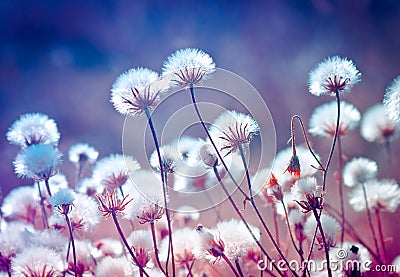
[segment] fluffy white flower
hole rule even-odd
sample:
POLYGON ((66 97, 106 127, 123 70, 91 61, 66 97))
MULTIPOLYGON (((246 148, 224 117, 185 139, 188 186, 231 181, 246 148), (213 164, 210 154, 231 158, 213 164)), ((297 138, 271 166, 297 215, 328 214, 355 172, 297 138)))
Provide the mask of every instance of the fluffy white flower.
POLYGON ((305 214, 297 209, 291 209, 288 214, 290 224, 295 225, 302 224, 304 220, 305 216, 305 214))
POLYGON ((68 153, 69 160, 73 163, 76 163, 88 161, 91 165, 92 164, 97 160, 99 153, 95 148, 85 143, 79 143, 70 147, 68 153))
POLYGON ((384 100, 383 102, 385 106, 385 112, 388 117, 395 122, 399 122, 400 120, 400 76, 397 76, 392 82, 386 89, 384 100))
POLYGON ((31 247, 29 248, 25 248, 22 252, 12 259, 12 266, 13 276, 17 277, 34 276, 39 276, 54 277, 59 276, 64 269, 64 264, 63 259, 60 254, 51 249, 43 247, 31 247))
POLYGON ((355 158, 348 162, 343 169, 343 176, 344 184, 349 187, 352 187, 359 184, 364 183, 369 180, 375 179, 378 169, 376 162, 362 157, 358 157, 360 158, 355 158))
MULTIPOLYGON (((287 147, 277 153, 272 166, 272 170, 274 175, 278 180, 284 189, 289 188, 297 179, 295 176, 284 172, 287 167, 292 155, 292 147, 287 147)), ((313 167, 318 165, 316 161, 308 149, 308 148, 301 146, 296 146, 296 150, 300 165, 300 178, 311 176, 317 172, 317 168, 313 167)), ((320 158, 318 154, 315 153, 318 159, 320 158)))
POLYGON ((21 117, 18 120, 14 122, 7 133, 7 139, 10 143, 15 144, 23 148, 24 148, 32 144, 39 144, 37 143, 50 144, 56 146, 60 138, 60 135, 57 128, 57 125, 53 119, 51 119, 46 115, 38 113, 30 113, 19 116, 21 117))
POLYGON ((52 145, 39 143, 41 144, 33 144, 22 150, 17 156, 13 163, 15 172, 19 177, 24 178, 28 178, 36 180, 42 180, 49 179, 55 172, 57 166, 61 162, 61 158, 62 154, 58 149, 53 147, 52 145))
POLYGON ((102 159, 96 163, 96 165, 93 170, 93 179, 95 183, 99 183, 105 188, 111 189, 115 189, 125 184, 128 179, 136 170, 140 169, 140 164, 131 156, 127 155, 115 154, 114 154, 102 159))
POLYGON ((0 251, 3 258, 3 262, 10 262, 4 259, 9 259, 26 248, 26 242, 25 238, 27 232, 29 235, 31 230, 28 229, 33 229, 33 227, 19 223, 13 222, 8 224, 6 228, 0 232, 0 251))
POLYGON ((93 178, 82 178, 84 179, 80 179, 78 185, 78 189, 77 187, 78 192, 89 195, 89 196, 93 196, 97 194, 101 194, 103 192, 104 188, 101 186, 99 186, 93 178))
POLYGON ((155 172, 147 170, 138 170, 132 177, 132 184, 126 187, 125 192, 133 199, 125 208, 125 219, 135 220, 139 219, 139 223, 151 222, 160 219, 164 213, 164 196, 161 182, 158 175, 155 172))
POLYGON ((4 198, 2 207, 1 208, 3 216, 11 220, 19 220, 30 223, 34 223, 35 219, 40 216, 41 212, 38 197, 38 191, 34 187, 28 186, 22 186, 11 190, 9 194, 4 198))
MULTIPOLYGON (((69 187, 68 182, 65 175, 60 173, 58 173, 52 176, 48 179, 48 183, 52 193, 53 194, 57 192, 61 189, 65 189, 69 187)), ((39 184, 41 191, 41 193, 44 198, 48 198, 49 196, 47 190, 45 181, 40 181, 39 184)))
MULTIPOLYGON (((364 185, 366 192, 369 209, 378 209, 382 211, 395 212, 397 209, 400 202, 400 188, 396 181, 392 180, 385 179, 383 180, 371 180, 367 181, 364 185)), ((353 209, 358 212, 366 209, 366 206, 364 194, 362 186, 357 186, 349 195, 350 197, 349 202, 353 209)))
POLYGON ((297 201, 307 201, 308 196, 309 197, 314 197, 318 196, 318 192, 321 190, 320 186, 318 186, 317 181, 315 177, 306 177, 300 179, 296 181, 291 190, 291 192, 297 201))
MULTIPOLYGON (((332 217, 323 213, 320 217, 322 228, 324 232, 325 237, 328 250, 336 245, 336 238, 339 233, 341 229, 340 224, 332 217)), ((310 215, 307 219, 304 225, 304 234, 311 240, 313 239, 315 228, 317 227, 317 223, 314 216, 310 215)), ((316 237, 317 240, 320 245, 323 245, 323 242, 321 234, 318 227, 318 231, 316 237)))
POLYGON ((127 239, 128 242, 134 251, 139 263, 142 267, 146 267, 150 261, 151 259, 151 254, 153 251, 153 246, 152 235, 150 231, 146 230, 134 230, 127 239))
MULTIPOLYGON (((309 132, 314 135, 318 136, 333 137, 335 133, 336 126, 337 120, 337 103, 333 101, 317 107, 313 112, 310 119, 310 127, 309 132)), ((360 113, 356 107, 350 104, 341 100, 340 105, 340 120, 339 127, 338 131, 340 136, 344 136, 351 130, 357 127, 361 118, 360 113)))
MULTIPOLYGON (((168 145, 164 145, 159 148, 160 152, 162 165, 164 172, 173 173, 179 165, 183 163, 181 154, 179 151, 178 146, 175 142, 174 144, 168 145)), ((150 158, 150 165, 154 168, 158 170, 160 170, 160 166, 158 154, 156 150, 152 153, 152 154, 150 158)))
POLYGON ((335 95, 336 91, 341 94, 349 93, 352 87, 360 81, 361 74, 351 60, 337 56, 328 57, 328 58, 321 62, 310 72, 309 79, 309 92, 314 95, 318 96, 325 95, 335 95))
MULTIPOLYGON (((188 264, 194 260, 193 247, 196 243, 196 237, 197 235, 193 229, 189 228, 184 228, 182 229, 178 229, 173 232, 172 241, 174 248, 174 253, 175 261, 179 264, 183 265, 188 264)), ((159 249, 160 260, 164 262, 167 259, 168 253, 169 237, 167 236, 161 241, 159 249)))
MULTIPOLYGON (((91 241, 86 239, 84 240, 79 240, 75 239, 75 243, 76 259, 77 263, 76 267, 78 276, 92 276, 90 273, 94 271, 96 264, 95 260, 91 254, 94 248, 91 241)), ((73 272, 74 266, 73 256, 71 253, 68 258, 68 266, 71 276, 74 276, 73 272)))
POLYGON ((251 182, 252 186, 252 191, 256 194, 262 196, 264 200, 268 203, 272 203, 276 201, 280 201, 283 197, 281 186, 275 176, 271 172, 270 168, 265 168, 257 171, 253 177, 251 182))
POLYGON ((51 249, 52 249, 58 253, 62 253, 65 249, 69 241, 67 238, 62 235, 60 231, 52 229, 46 229, 46 230, 31 232, 27 237, 27 241, 28 245, 32 246, 41 247, 45 247, 51 249))
POLYGON ((100 277, 131 277, 132 275, 133 270, 128 259, 125 257, 113 258, 108 256, 104 258, 97 264, 97 265, 95 273, 95 276, 100 277))
MULTIPOLYGON (((91 197, 81 194, 77 193, 74 195, 73 208, 68 215, 71 222, 74 228, 85 231, 89 231, 100 222, 100 214, 98 208, 98 203, 91 197)), ((49 224, 58 227, 66 227, 65 218, 58 212, 54 212, 52 216, 49 219, 49 224)))
POLYGON ((50 204, 53 206, 72 205, 74 200, 75 200, 75 194, 72 190, 68 188, 63 188, 65 189, 61 189, 53 195, 50 199, 50 204))
POLYGON ((225 156, 233 152, 238 151, 241 145, 247 145, 250 143, 254 136, 258 134, 259 130, 259 126, 257 122, 249 115, 241 113, 234 111, 225 111, 214 121, 210 128, 209 132, 211 136, 216 144, 219 151, 225 156))
POLYGON ((186 87, 193 85, 199 84, 203 80, 210 78, 212 73, 215 71, 215 65, 212 58, 206 53, 201 50, 192 48, 187 48, 178 50, 170 55, 164 63, 162 75, 165 77, 170 78, 173 86, 186 87))
POLYGON ((111 101, 113 104, 115 109, 122 114, 134 116, 145 112, 145 109, 150 109, 158 104, 160 91, 156 85, 154 89, 152 86, 159 78, 158 73, 146 68, 134 68, 136 69, 131 69, 124 73, 118 76, 111 89, 111 101))
POLYGON ((94 246, 95 245, 97 249, 94 251, 93 255, 97 258, 103 256, 107 256, 116 257, 120 256, 123 252, 123 247, 121 241, 113 238, 109 238, 105 237, 106 238, 101 238, 101 239, 94 242, 94 246))
POLYGON ((379 103, 372 106, 366 110, 363 116, 361 121, 360 132, 361 136, 368 142, 378 142, 383 143, 389 140, 398 134, 400 130, 400 123, 396 123, 387 116, 384 111, 385 109, 382 103, 379 103))

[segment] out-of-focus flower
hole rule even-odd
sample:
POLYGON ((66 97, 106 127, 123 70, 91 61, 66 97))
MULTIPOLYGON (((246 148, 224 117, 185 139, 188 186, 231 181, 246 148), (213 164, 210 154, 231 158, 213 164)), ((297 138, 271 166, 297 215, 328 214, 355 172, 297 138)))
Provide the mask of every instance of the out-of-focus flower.
POLYGON ((26 233, 27 243, 29 246, 44 247, 52 249, 58 253, 62 253, 65 249, 67 244, 68 244, 68 240, 62 235, 60 231, 52 229, 48 229, 44 230, 38 231, 32 232, 26 233))
POLYGON ((26 248, 14 258, 12 260, 12 266, 13 276, 19 277, 34 276, 56 277, 61 275, 61 273, 64 269, 64 263, 62 258, 60 254, 51 249, 43 247, 29 247, 31 248, 26 248))
POLYGON ((96 163, 96 165, 93 170, 93 178, 94 182, 98 183, 104 186, 104 188, 110 189, 112 190, 118 188, 126 183, 128 179, 136 170, 140 169, 140 164, 131 156, 127 155, 115 154, 114 154, 102 159, 96 163))
POLYGON ((396 267, 396 273, 400 273, 400 255, 398 256, 393 260, 392 265, 395 265, 396 267))
POLYGON ((89 196, 95 196, 96 194, 100 194, 103 192, 104 188, 101 186, 99 186, 93 178, 84 178, 79 180, 77 191, 81 193, 86 194, 89 196))
MULTIPOLYGON (((168 145, 164 145, 159 148, 161 156, 161 160, 163 171, 169 173, 173 173, 182 161, 182 157, 178 149, 178 147, 176 143, 174 144, 168 145)), ((157 151, 155 150, 152 154, 150 158, 150 165, 154 168, 158 170, 160 170, 160 165, 157 151)))
POLYGON ((130 194, 133 199, 126 207, 124 218, 131 220, 138 220, 142 224, 149 222, 153 222, 160 219, 164 213, 164 196, 161 182, 158 175, 155 174, 155 172, 146 170, 138 170, 132 177, 133 185, 127 187, 126 192, 130 194))
POLYGON ((29 186, 22 186, 11 190, 9 194, 4 198, 2 207, 1 208, 3 216, 11 220, 20 220, 24 222, 30 223, 34 224, 36 217, 41 214, 40 208, 37 189, 33 187, 29 186))
POLYGON ((0 232, 0 271, 10 271, 11 267, 11 258, 15 257, 15 256, 26 248, 25 233, 29 233, 26 229, 26 225, 19 223, 12 223, 8 224, 6 228, 0 232))
POLYGON ((400 130, 400 123, 396 123, 386 115, 384 111, 384 107, 382 103, 379 103, 372 106, 366 110, 362 118, 361 122, 360 131, 361 135, 366 141, 370 142, 374 142, 374 141, 382 143, 388 141, 398 134, 400 130))
MULTIPOLYGON (((325 237, 327 249, 330 249, 336 245, 336 238, 339 233, 341 229, 340 224, 332 217, 323 213, 320 217, 320 220, 325 237)), ((304 227, 304 233, 311 241, 314 236, 314 232, 317 226, 317 223, 314 216, 309 216, 306 221, 304 227)), ((322 248, 324 247, 323 242, 322 236, 320 232, 319 227, 317 233, 316 238, 318 242, 322 248)))
POLYGON ((135 68, 119 75, 112 87, 111 101, 113 104, 115 109, 122 114, 134 116, 143 113, 145 109, 149 109, 157 105, 158 103, 161 90, 157 86, 151 87, 159 78, 158 73, 146 68, 135 68))
MULTIPOLYGON (((172 242, 174 247, 175 262, 180 265, 186 265, 191 263, 195 258, 193 252, 193 248, 196 243, 196 235, 194 230, 190 228, 179 229, 174 231, 172 238, 172 242)), ((167 237, 162 240, 159 247, 160 255, 160 260, 164 262, 167 260, 169 244, 169 238, 167 237)))
POLYGON ((176 216, 175 218, 182 220, 183 226, 187 226, 187 225, 189 222, 198 220, 200 218, 200 214, 199 210, 194 207, 186 205, 185 205, 178 207, 175 214, 176 216))
POLYGON ((151 258, 150 258, 153 251, 153 246, 152 235, 150 231, 146 230, 134 230, 127 239, 128 242, 134 251, 140 266, 144 268, 147 267, 149 262, 150 262, 151 258))
POLYGON ((364 183, 369 180, 375 179, 378 169, 376 162, 362 157, 358 157, 360 158, 355 158, 348 162, 343 169, 343 176, 344 184, 349 187, 352 187, 356 185, 364 183))
POLYGON ((308 212, 313 210, 322 208, 322 198, 319 196, 321 192, 321 187, 317 185, 317 180, 313 177, 307 177, 298 180, 292 187, 291 191, 294 196, 295 200, 304 210, 304 212, 308 212))
POLYGON ((56 169, 57 165, 61 162, 61 158, 62 154, 58 149, 53 147, 52 145, 39 143, 41 144, 33 144, 22 150, 17 156, 13 163, 15 172, 19 177, 24 178, 28 178, 36 180, 44 180, 48 179, 56 173, 56 169))
POLYGON ((206 53, 201 50, 193 48, 187 48, 178 50, 170 55, 164 63, 163 66, 162 76, 171 79, 172 86, 187 87, 191 85, 197 85, 203 80, 210 78, 212 74, 215 70, 215 65, 212 58, 206 53))
POLYGON ((385 107, 385 112, 388 117, 395 122, 399 122, 400 120, 400 76, 397 76, 392 82, 386 89, 384 100, 383 102, 385 107))
POLYGON ((305 238, 306 237, 304 233, 305 215, 306 214, 297 209, 291 209, 288 213, 289 223, 294 226, 294 234, 296 238, 299 242, 302 242, 305 238))
MULTIPOLYGON (((278 152, 273 163, 272 168, 273 173, 283 187, 283 190, 290 187, 298 178, 289 174, 284 174, 285 170, 288 166, 287 162, 290 160, 293 155, 292 151, 292 147, 288 147, 278 152)), ((318 165, 314 158, 310 152, 306 147, 300 146, 296 146, 296 154, 299 160, 300 167, 301 169, 300 174, 300 178, 308 177, 311 176, 317 172, 317 169, 312 165, 318 165)), ((319 158, 318 154, 315 155, 319 158)))
POLYGON ((252 178, 252 189, 254 193, 262 195, 267 204, 271 202, 277 201, 281 201, 283 198, 283 193, 280 186, 279 182, 269 168, 265 168, 257 171, 256 173, 252 178))
POLYGON ((115 258, 108 256, 104 258, 97 264, 95 272, 95 276, 100 277, 111 277, 109 276, 118 277, 131 277, 132 275, 133 270, 127 258, 123 257, 115 258))
POLYGON ((328 58, 321 62, 310 72, 309 81, 309 92, 314 95, 318 96, 325 95, 335 95, 336 92, 343 94, 349 93, 352 87, 360 81, 361 74, 351 60, 337 56, 328 57, 328 58))
POLYGON ((248 115, 234 111, 225 111, 214 121, 210 128, 209 132, 217 146, 218 150, 222 152, 224 156, 226 156, 233 152, 238 151, 240 146, 249 144, 255 135, 257 135, 259 131, 259 126, 257 122, 249 115, 248 115))
MULTIPOLYGON (((51 192, 54 193, 58 192, 59 190, 68 188, 68 182, 65 175, 60 173, 57 173, 49 178, 48 181, 49 187, 51 188, 51 192)), ((42 196, 45 198, 51 197, 48 194, 45 181, 40 181, 39 184, 41 191, 42 196)), ((37 187, 36 190, 37 192, 37 187)))
MULTIPOLYGON (((100 216, 97 202, 91 197, 78 193, 74 194, 73 208, 68 215, 74 230, 78 230, 89 231, 100 222, 100 216)), ((61 214, 57 212, 52 215, 49 220, 49 224, 54 226, 57 228, 65 228, 67 227, 65 219, 61 214)))
MULTIPOLYGON (((378 209, 381 211, 395 212, 400 204, 400 188, 395 180, 384 179, 382 180, 371 180, 367 181, 364 185, 366 192, 369 209, 378 209)), ((353 209, 358 212, 366 209, 366 204, 363 190, 362 186, 357 186, 354 190, 350 192, 349 196, 350 196, 349 202, 353 209)))
MULTIPOLYGON (((90 240, 84 239, 86 240, 75 240, 76 262, 77 260, 76 268, 76 272, 78 276, 92 276, 90 272, 94 272, 96 266, 96 262, 91 254, 94 248, 93 244, 90 240)), ((67 271, 68 275, 73 276, 75 271, 73 259, 73 255, 69 255, 68 260, 68 267, 67 271)))
POLYGON ((97 249, 92 253, 96 258, 104 256, 119 257, 123 252, 123 247, 121 241, 113 238, 109 238, 105 237, 99 240, 95 241, 94 244, 97 249))
POLYGON ((57 145, 60 138, 60 135, 58 131, 56 122, 50 118, 46 115, 38 113, 30 113, 21 115, 19 119, 13 123, 6 135, 7 139, 10 143, 15 144, 23 148, 27 147, 33 144, 49 144, 55 146, 57 145))
POLYGON ((70 147, 68 153, 69 160, 73 163, 77 164, 88 161, 91 165, 92 164, 97 160, 99 153, 95 148, 85 143, 79 143, 70 147))
MULTIPOLYGON (((313 112, 310 119, 310 127, 309 132, 314 135, 318 136, 333 137, 335 133, 336 126, 337 120, 337 103, 333 101, 317 107, 313 112)), ((357 127, 361 118, 360 113, 356 107, 346 102, 341 101, 340 105, 341 113, 338 132, 340 136, 344 136, 351 130, 357 127)))

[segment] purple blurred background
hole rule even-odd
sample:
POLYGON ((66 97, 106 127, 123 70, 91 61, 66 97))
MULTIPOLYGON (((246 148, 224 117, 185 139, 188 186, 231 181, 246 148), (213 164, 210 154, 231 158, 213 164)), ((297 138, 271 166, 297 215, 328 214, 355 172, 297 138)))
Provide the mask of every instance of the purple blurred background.
MULTIPOLYGON (((125 70, 140 66, 160 71, 163 62, 169 54, 180 48, 193 47, 202 49, 213 57, 217 66, 234 72, 246 79, 259 91, 269 107, 274 119, 277 134, 278 150, 284 148, 290 133, 290 117, 294 114, 300 114, 307 124, 314 107, 335 99, 327 97, 314 97, 307 92, 308 72, 325 57, 337 54, 352 59, 362 73, 362 81, 346 99, 363 111, 371 105, 382 100, 385 88, 400 72, 400 1, 345 0, 335 1, 322 0, 306 1, 151 1, 33 1, 1 0, 0 5, 0 131, 0 177, 3 194, 21 184, 30 184, 30 180, 20 180, 14 175, 12 163, 19 149, 7 143, 5 136, 8 128, 22 113, 39 112, 47 114, 57 122, 61 134, 60 149, 65 154, 62 173, 73 172, 73 167, 68 163, 66 154, 69 147, 78 142, 87 142, 99 150, 101 157, 121 151, 121 136, 124 118, 114 110, 110 101, 110 88, 116 77, 125 70)), ((383 150, 379 145, 367 143, 360 138, 357 130, 343 140, 344 152, 350 157, 364 155, 376 160, 380 164, 384 162, 383 150)), ((325 140, 312 138, 317 150, 325 158, 328 151, 325 140)), ((398 180, 400 173, 395 170, 399 159, 395 157, 392 168, 388 168, 389 176, 398 180)), ((388 236, 400 233, 399 227, 394 226, 388 236)), ((393 146, 393 152, 398 153, 400 144, 397 140, 393 146)), ((388 225, 391 219, 389 214, 384 220, 388 225)), ((397 236, 392 247, 400 242, 397 236)), ((200 128, 197 135, 205 136, 200 128)), ((163 120, 157 121, 160 129, 163 120)))

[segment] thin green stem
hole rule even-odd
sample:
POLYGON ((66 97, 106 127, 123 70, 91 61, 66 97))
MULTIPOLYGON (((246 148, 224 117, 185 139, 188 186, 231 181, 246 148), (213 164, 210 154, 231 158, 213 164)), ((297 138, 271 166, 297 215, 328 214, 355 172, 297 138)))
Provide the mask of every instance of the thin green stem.
POLYGON ((167 177, 164 171, 160 149, 158 141, 157 136, 151 116, 151 115, 147 107, 145 107, 145 113, 147 117, 153 138, 158 157, 159 162, 160 172, 162 182, 165 211, 165 212, 167 220, 169 239, 170 251, 168 251, 167 258, 166 267, 166 271, 168 271, 168 261, 170 256, 171 256, 172 266, 172 273, 174 277, 175 275, 175 261, 172 240, 172 231, 170 213, 168 203, 168 187, 166 183, 166 177, 167 177))

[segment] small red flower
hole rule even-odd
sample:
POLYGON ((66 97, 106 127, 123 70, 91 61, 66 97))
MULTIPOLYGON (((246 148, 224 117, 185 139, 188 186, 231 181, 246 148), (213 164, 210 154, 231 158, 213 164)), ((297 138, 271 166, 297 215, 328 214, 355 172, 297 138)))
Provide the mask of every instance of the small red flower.
POLYGON ((288 172, 292 175, 293 175, 298 179, 300 178, 300 174, 301 172, 299 160, 297 155, 295 154, 293 154, 287 168, 283 173, 288 172))

